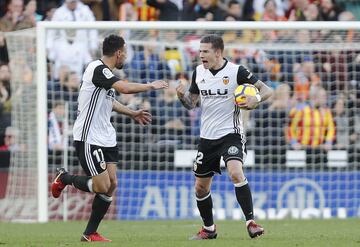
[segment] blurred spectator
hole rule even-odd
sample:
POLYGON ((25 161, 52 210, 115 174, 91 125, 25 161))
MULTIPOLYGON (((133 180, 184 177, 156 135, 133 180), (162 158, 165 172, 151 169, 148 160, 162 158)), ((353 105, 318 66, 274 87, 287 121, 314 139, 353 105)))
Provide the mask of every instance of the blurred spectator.
POLYGON ((120 5, 119 12, 119 20, 122 21, 137 21, 138 19, 138 14, 136 10, 135 10, 133 5, 129 2, 126 1, 120 5))
POLYGON ((176 87, 179 82, 175 80, 169 80, 169 88, 164 90, 161 96, 157 98, 155 102, 151 104, 157 106, 152 109, 153 121, 153 133, 157 136, 157 140, 159 144, 174 144, 172 145, 182 144, 186 143, 189 139, 190 135, 190 120, 188 111, 184 108, 182 106, 181 102, 177 99, 176 92, 176 87))
POLYGON ((0 64, 0 81, 4 83, 8 88, 10 91, 10 81, 11 77, 9 65, 7 64, 0 64))
MULTIPOLYGON (((84 5, 81 1, 77 0, 66 0, 63 5, 56 10, 53 16, 52 21, 63 21, 67 22, 78 21, 95 21, 95 18, 92 12, 87 5, 84 5)), ((81 44, 83 46, 82 50, 92 53, 97 51, 99 46, 98 39, 98 35, 97 30, 76 30, 73 36, 73 42, 77 44, 81 44)), ((65 30, 49 30, 47 37, 47 43, 46 47, 50 53, 52 49, 56 49, 57 44, 56 41, 60 40, 61 43, 67 40, 68 36, 65 30)), ((75 57, 74 54, 69 54, 71 55, 75 57)), ((85 55, 81 55, 82 58, 85 55)))
POLYGON ((304 14, 303 12, 306 21, 321 21, 322 19, 320 15, 319 9, 317 5, 313 3, 311 4, 309 4, 304 11, 304 14))
POLYGON ((292 109, 290 113, 290 125, 288 133, 291 146, 295 150, 307 148, 320 148, 327 151, 331 149, 335 138, 335 126, 333 116, 330 109, 326 106, 327 100, 326 92, 323 88, 315 87, 310 90, 310 104, 300 104, 295 108, 292 109))
POLYGON ((261 20, 266 21, 285 21, 286 19, 281 11, 279 12, 277 6, 278 3, 274 0, 266 0, 264 3, 264 7, 261 20))
POLYGON ((284 9, 285 11, 285 6, 282 0, 252 0, 247 2, 252 2, 252 4, 254 11, 254 19, 258 21, 263 19, 263 17, 265 14, 265 12, 268 11, 273 8, 270 12, 274 11, 273 15, 275 16, 282 17, 285 15, 284 9), (266 8, 270 8, 267 11, 266 9, 266 8))
POLYGON ((4 31, 5 32, 19 30, 33 27, 36 25, 33 21, 29 16, 25 16, 23 11, 24 5, 23 0, 11 0, 8 5, 8 10, 5 15, 5 16, 0 19, 0 31, 4 31))
POLYGON ((171 1, 169 0, 147 0, 147 5, 151 6, 159 10, 159 14, 158 19, 160 21, 178 21, 180 18, 180 13, 177 5, 171 1))
POLYGON ((223 21, 225 18, 225 14, 215 3, 215 1, 209 0, 198 0, 196 4, 193 6, 187 6, 187 8, 184 8, 183 16, 183 20, 186 21, 195 21, 199 19, 200 19, 208 21, 223 21))
MULTIPOLYGON (((359 39, 360 34, 354 30, 347 30, 345 36, 344 34, 345 38, 344 41, 349 42, 354 42, 354 41, 359 39)), ((349 11, 344 11, 339 14, 338 19, 340 21, 356 21, 356 19, 353 13, 349 11)))
POLYGON ((55 102, 50 113, 49 112, 48 121, 48 146, 49 150, 63 150, 65 145, 64 140, 64 125, 65 111, 65 107, 64 103, 60 102, 55 102))
POLYGON ((254 4, 253 0, 245 0, 244 4, 243 5, 242 12, 242 16, 244 21, 254 21, 255 19, 255 13, 254 4))
POLYGON ((76 102, 77 100, 78 91, 80 86, 80 78, 75 71, 70 71, 65 77, 56 84, 54 89, 55 91, 58 95, 57 99, 59 99, 72 102, 76 102))
POLYGON ((3 65, 0 65, 0 132, 2 132, 8 126, 10 126, 11 122, 11 111, 10 90, 10 73, 9 66, 5 64, 1 64, 3 65))
POLYGON ((357 139, 357 135, 355 131, 355 112, 354 103, 349 99, 347 99, 344 93, 340 93, 337 98, 334 105, 333 109, 334 115, 334 120, 336 125, 336 129, 335 148, 340 149, 347 149, 354 145, 357 139))
POLYGON ((118 13, 119 6, 122 1, 116 0, 82 0, 82 2, 88 5, 93 12, 97 21, 111 21, 118 20, 119 16, 119 11, 118 13))
POLYGON ((76 31, 71 30, 67 30, 64 32, 66 36, 60 39, 55 40, 53 48, 49 50, 48 57, 53 63, 54 61, 53 76, 57 80, 59 77, 59 70, 64 64, 70 67, 72 71, 76 72, 79 77, 81 77, 85 66, 90 62, 92 58, 88 49, 81 40, 77 39, 76 35, 76 31))
POLYGON ((306 56, 301 64, 298 64, 294 65, 294 93, 296 98, 301 102, 305 102, 309 97, 310 88, 315 86, 319 86, 320 84, 320 78, 315 72, 315 65, 313 60, 311 56, 306 56))
MULTIPOLYGON (((149 128, 145 128, 142 126, 134 124, 133 120, 126 116, 122 114, 115 114, 114 117, 116 124, 116 130, 118 134, 117 136, 120 153, 120 159, 132 162, 131 164, 122 164, 122 167, 133 167, 133 163, 134 161, 145 160, 149 160, 149 143, 152 143, 152 137, 149 128)), ((120 94, 119 102, 125 105, 134 110, 140 109, 144 109, 150 112, 151 110, 151 105, 148 100, 142 98, 135 94, 120 94)), ((140 165, 144 165, 142 162, 140 165)))
POLYGON ((146 2, 148 0, 127 0, 126 2, 130 3, 134 9, 136 13, 137 19, 139 21, 153 21, 157 20, 156 11, 157 10, 153 7, 147 5, 146 2))
MULTIPOLYGON (((165 79, 170 77, 170 70, 164 60, 160 58, 159 51, 156 46, 157 43, 156 40, 150 39, 146 45, 142 46, 134 46, 134 54, 132 59, 125 70, 128 75, 128 79, 134 81, 145 83, 149 81, 161 79, 165 79)), ((156 92, 152 92, 148 94, 154 96, 158 93, 156 92)))
POLYGON ((26 3, 24 12, 24 16, 30 20, 33 24, 35 26, 37 21, 41 21, 43 17, 39 14, 36 12, 37 8, 37 4, 36 0, 31 0, 26 3))
POLYGON ((338 19, 339 14, 343 11, 342 10, 339 5, 336 4, 336 0, 321 0, 320 3, 320 13, 322 20, 327 21, 337 21, 338 19))
POLYGON ((257 109, 252 112, 252 117, 254 121, 254 125, 251 130, 254 136, 253 147, 256 154, 256 163, 269 165, 270 164, 284 164, 286 160, 286 152, 287 148, 286 143, 286 135, 287 117, 293 104, 291 98, 289 85, 285 84, 281 84, 276 89, 272 100, 263 104, 257 109))
POLYGON ((46 6, 45 13, 43 20, 44 21, 51 21, 55 12, 57 8, 57 7, 56 3, 55 3, 51 1, 52 2, 48 2, 46 6))
POLYGON ((20 147, 18 143, 17 142, 18 134, 18 130, 14 127, 8 126, 5 131, 4 139, 4 143, 1 147, 0 145, 0 151, 19 151, 20 149, 20 147))
POLYGON ((4 33, 1 32, 1 29, 0 32, 0 64, 4 63, 8 63, 9 61, 8 54, 7 50, 5 37, 4 33))
POLYGON ((344 11, 340 13, 338 17, 338 21, 356 21, 356 18, 352 12, 348 11, 344 11))
POLYGON ((228 19, 228 17, 232 17, 233 19, 233 21, 241 21, 242 19, 242 13, 241 4, 236 0, 230 0, 228 3, 227 8, 227 12, 228 16, 225 18, 228 19))
POLYGON ((186 70, 187 60, 188 62, 187 57, 185 57, 186 54, 178 44, 178 33, 175 31, 165 31, 163 37, 161 38, 163 38, 166 44, 164 50, 164 57, 166 61, 169 68, 170 68, 171 75, 174 79, 177 73, 182 72, 186 70))
POLYGON ((309 0, 293 0, 292 3, 292 4, 288 10, 286 16, 289 21, 306 21, 304 13, 309 4, 309 0))

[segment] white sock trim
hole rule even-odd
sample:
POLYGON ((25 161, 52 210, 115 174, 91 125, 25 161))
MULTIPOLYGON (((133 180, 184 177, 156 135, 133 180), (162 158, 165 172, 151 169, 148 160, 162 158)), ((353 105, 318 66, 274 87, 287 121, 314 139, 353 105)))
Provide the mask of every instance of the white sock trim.
POLYGON ((246 227, 252 222, 254 222, 254 220, 250 220, 246 221, 246 227))
POLYGON ((215 225, 214 224, 210 226, 203 226, 203 228, 209 231, 213 231, 211 232, 215 231, 215 225))
POLYGON ((208 195, 204 196, 206 197, 200 198, 199 199, 196 195, 196 200, 199 201, 203 201, 207 199, 207 198, 211 196, 211 194, 209 191, 208 195))
POLYGON ((233 185, 236 187, 241 187, 249 183, 248 182, 248 181, 245 177, 245 180, 239 183, 233 185))
POLYGON ((91 177, 87 182, 87 184, 89 191, 93 193, 94 192, 93 189, 93 182, 91 177))
POLYGON ((112 202, 112 197, 110 197, 104 194, 97 194, 99 197, 105 201, 110 202, 112 202))

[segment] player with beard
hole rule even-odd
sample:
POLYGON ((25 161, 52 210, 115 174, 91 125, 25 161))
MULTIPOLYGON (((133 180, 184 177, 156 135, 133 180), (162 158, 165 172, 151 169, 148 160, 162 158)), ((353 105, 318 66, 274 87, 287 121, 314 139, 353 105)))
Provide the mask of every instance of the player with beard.
POLYGON ((78 98, 78 115, 73 128, 73 134, 77 155, 81 165, 87 176, 70 175, 64 168, 59 168, 56 177, 51 186, 52 193, 53 197, 58 198, 64 188, 68 185, 72 185, 76 188, 85 192, 96 193, 93 202, 91 215, 86 228, 81 238, 81 241, 90 241, 109 242, 110 240, 97 233, 97 229, 100 223, 107 211, 112 201, 112 196, 117 186, 117 173, 118 151, 116 139, 116 132, 110 121, 112 111, 129 116, 141 125, 148 125, 151 121, 151 114, 142 109, 134 111, 118 102, 115 98, 115 91, 119 93, 129 94, 167 88, 169 83, 159 80, 146 84, 134 83, 126 82, 116 77, 112 72, 113 68, 121 69, 126 58, 126 44, 122 37, 115 35, 110 35, 104 39, 102 48, 103 54, 102 58, 89 63, 83 75, 78 98))

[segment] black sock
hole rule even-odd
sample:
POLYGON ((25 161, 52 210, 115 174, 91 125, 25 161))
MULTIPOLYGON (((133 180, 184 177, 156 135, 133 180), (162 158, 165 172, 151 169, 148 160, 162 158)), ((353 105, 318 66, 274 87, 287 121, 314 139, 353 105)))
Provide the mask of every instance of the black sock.
POLYGON ((214 223, 213 218, 212 207, 213 209, 213 204, 210 192, 205 197, 201 198, 196 197, 197 202, 197 206, 199 210, 201 216, 204 223, 204 226, 212 226, 214 223))
POLYGON ((253 208, 252 196, 250 188, 246 179, 239 188, 235 186, 235 192, 237 200, 240 205, 245 216, 246 220, 250 220, 254 219, 253 208))
POLYGON ((72 185, 76 188, 85 192, 90 192, 88 185, 88 182, 91 177, 85 176, 69 175, 71 174, 65 173, 60 178, 63 183, 67 185, 72 185))
POLYGON ((84 233, 85 235, 89 235, 92 233, 96 232, 98 227, 100 223, 107 211, 112 201, 112 197, 110 197, 104 194, 96 194, 96 195, 93 201, 91 215, 84 233))

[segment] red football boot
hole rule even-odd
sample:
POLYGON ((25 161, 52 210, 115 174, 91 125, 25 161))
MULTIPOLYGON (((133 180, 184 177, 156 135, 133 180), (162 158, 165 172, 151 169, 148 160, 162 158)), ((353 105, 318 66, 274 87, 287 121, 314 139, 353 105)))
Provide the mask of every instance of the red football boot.
POLYGON ((247 225, 247 227, 248 233, 251 238, 254 238, 264 234, 264 230, 260 225, 256 224, 254 220, 251 220, 247 225))
POLYGON ((192 236, 189 240, 203 240, 212 239, 216 239, 217 236, 216 227, 215 225, 215 230, 213 231, 206 230, 203 226, 201 229, 196 235, 192 236))
POLYGON ((68 172, 64 169, 66 168, 58 168, 57 170, 57 174, 55 179, 54 180, 51 185, 51 191, 54 198, 58 198, 61 194, 61 193, 64 189, 67 186, 60 180, 60 176, 63 174, 67 173, 68 172))
POLYGON ((89 235, 84 235, 81 237, 81 241, 84 242, 112 242, 111 240, 104 237, 99 234, 100 233, 95 232, 89 235))

